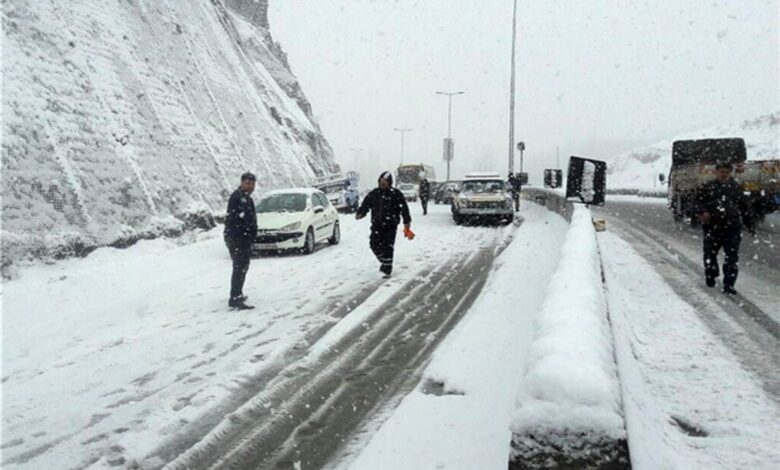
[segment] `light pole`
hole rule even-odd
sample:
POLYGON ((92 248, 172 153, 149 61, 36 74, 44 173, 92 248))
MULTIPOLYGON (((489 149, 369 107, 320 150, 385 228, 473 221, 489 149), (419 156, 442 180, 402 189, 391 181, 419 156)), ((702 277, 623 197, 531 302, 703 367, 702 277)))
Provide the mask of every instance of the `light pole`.
POLYGON ((514 148, 515 150, 514 139, 515 98, 515 55, 516 33, 517 0, 514 0, 513 14, 512 35, 511 62, 510 95, 510 107, 508 152, 509 166, 509 173, 514 173, 514 148))
POLYGON ((452 92, 447 92, 437 91, 436 94, 448 96, 448 132, 447 137, 448 141, 448 145, 452 146, 448 151, 446 163, 447 167, 446 176, 446 181, 450 181, 450 173, 451 161, 453 157, 452 153, 454 150, 454 145, 452 142, 451 128, 452 106, 452 97, 456 95, 461 95, 466 93, 462 91, 452 92))
POLYGON ((400 163, 403 164, 404 160, 404 143, 405 133, 414 130, 410 128, 394 128, 394 131, 399 132, 401 136, 401 159, 400 163))

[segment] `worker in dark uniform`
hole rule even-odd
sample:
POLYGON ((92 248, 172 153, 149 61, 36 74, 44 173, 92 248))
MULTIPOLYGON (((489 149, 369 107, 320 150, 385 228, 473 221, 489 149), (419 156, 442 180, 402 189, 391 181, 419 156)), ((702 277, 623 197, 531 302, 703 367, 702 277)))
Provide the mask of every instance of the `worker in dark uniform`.
POLYGON ((393 179, 390 172, 384 172, 379 176, 378 187, 369 192, 363 200, 356 214, 356 219, 363 219, 371 210, 371 224, 370 247, 380 263, 380 270, 386 278, 390 277, 393 265, 394 250, 397 228, 402 218, 405 228, 405 233, 410 233, 411 216, 404 195, 397 189, 392 187, 393 179))
POLYGON ((247 297, 243 293, 243 286, 250 262, 252 244, 257 232, 257 224, 255 206, 250 194, 255 190, 256 176, 248 172, 242 175, 240 187, 233 192, 228 201, 224 232, 224 239, 230 254, 233 264, 230 295, 228 305, 232 308, 243 310, 255 308, 246 304, 247 297))
POLYGON ((427 178, 423 177, 419 185, 419 190, 418 190, 421 203, 423 211, 423 215, 427 215, 427 209, 428 203, 430 196, 430 184, 427 178))
POLYGON ((698 190, 696 202, 698 218, 702 225, 704 234, 703 247, 703 254, 706 284, 710 287, 715 287, 715 279, 719 276, 718 253, 722 247, 725 257, 723 265, 723 292, 732 295, 737 293, 734 287, 738 274, 738 257, 742 234, 743 223, 750 233, 754 234, 755 230, 751 207, 740 185, 732 176, 732 163, 719 163, 716 167, 716 179, 705 184, 698 190))
POLYGON ((507 183, 513 199, 515 206, 515 212, 519 211, 519 204, 521 189, 521 180, 517 175, 510 172, 508 175, 508 179, 507 183))

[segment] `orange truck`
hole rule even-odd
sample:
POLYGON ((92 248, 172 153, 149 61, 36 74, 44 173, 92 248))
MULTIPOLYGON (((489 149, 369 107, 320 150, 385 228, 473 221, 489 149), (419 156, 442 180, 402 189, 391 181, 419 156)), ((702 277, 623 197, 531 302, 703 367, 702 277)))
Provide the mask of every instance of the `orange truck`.
POLYGON ((668 203, 675 220, 683 220, 692 224, 696 224, 695 209, 695 196, 700 186, 714 178, 716 164, 723 161, 733 163, 735 170, 735 178, 743 187, 745 194, 749 197, 757 220, 761 221, 768 214, 777 210, 780 205, 780 160, 747 160, 745 141, 741 138, 721 138, 717 139, 682 140, 674 142, 672 148, 672 166, 669 174, 668 203))

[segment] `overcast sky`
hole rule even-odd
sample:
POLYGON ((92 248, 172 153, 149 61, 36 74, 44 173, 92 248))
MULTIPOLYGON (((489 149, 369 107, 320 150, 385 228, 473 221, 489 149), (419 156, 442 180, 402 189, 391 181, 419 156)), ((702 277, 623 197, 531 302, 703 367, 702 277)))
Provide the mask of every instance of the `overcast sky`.
MULTIPOLYGON (((519 0, 518 14, 516 139, 526 141, 525 168, 537 182, 544 167, 555 167, 556 146, 560 147, 562 166, 570 154, 604 158, 687 131, 735 122, 780 109, 778 0, 654 0, 650 1, 604 0, 519 0)), ((381 169, 394 169, 400 161, 400 137, 393 127, 414 128, 406 137, 405 161, 436 165, 438 179, 445 179, 440 149, 447 130, 447 99, 434 93, 438 90, 467 92, 453 100, 453 134, 456 144, 453 178, 473 170, 507 172, 508 106, 512 0, 270 0, 271 31, 289 55, 289 60, 339 161, 346 168, 356 167, 371 181, 381 169)))

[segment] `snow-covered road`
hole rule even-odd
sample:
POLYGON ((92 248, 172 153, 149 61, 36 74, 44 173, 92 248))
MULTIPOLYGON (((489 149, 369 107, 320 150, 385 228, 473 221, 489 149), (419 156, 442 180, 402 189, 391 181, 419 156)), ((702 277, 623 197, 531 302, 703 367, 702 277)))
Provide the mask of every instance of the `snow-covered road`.
POLYGON ((457 227, 452 224, 447 206, 433 206, 430 216, 422 217, 416 204, 412 209, 417 238, 411 242, 398 238, 395 278, 382 281, 367 245, 368 225, 342 215, 342 244, 323 248, 310 256, 287 255, 253 260, 245 291, 259 308, 249 312, 232 312, 225 306, 230 264, 218 229, 192 236, 190 240, 146 240, 126 250, 103 248, 84 259, 74 259, 22 269, 19 279, 5 283, 3 297, 3 468, 100 468, 138 465, 149 469, 170 463, 199 468, 257 458, 291 462, 299 458, 293 449, 297 444, 314 463, 326 461, 345 436, 376 404, 415 380, 417 367, 476 297, 496 254, 510 239, 516 227, 457 227), (330 424, 328 436, 319 432, 324 421, 330 424))
POLYGON ((735 299, 722 294, 719 289, 711 289, 704 286, 701 264, 701 231, 673 221, 663 199, 641 198, 617 198, 595 213, 606 217, 609 229, 630 243, 633 248, 658 271, 679 296, 692 305, 706 325, 740 360, 742 366, 753 373, 772 397, 780 403, 780 300, 777 287, 780 283, 780 233, 774 219, 770 219, 760 227, 756 237, 744 234, 740 256, 740 273, 736 288, 742 293, 735 299))

